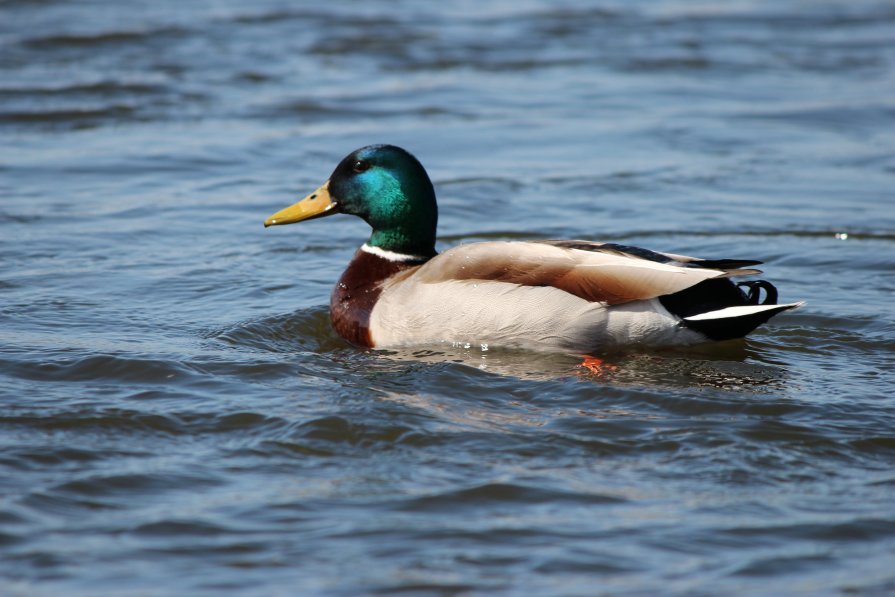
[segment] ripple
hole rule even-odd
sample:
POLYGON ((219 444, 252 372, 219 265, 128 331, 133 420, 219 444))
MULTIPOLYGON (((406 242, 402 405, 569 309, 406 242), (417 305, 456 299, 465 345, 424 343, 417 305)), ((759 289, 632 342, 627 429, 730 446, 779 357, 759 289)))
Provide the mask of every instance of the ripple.
POLYGON ((69 108, 14 111, 0 111, 0 124, 61 124, 68 123, 80 125, 97 125, 104 121, 130 119, 136 115, 137 110, 136 106, 125 104, 113 104, 105 106, 92 108, 69 108))
POLYGON ((538 488, 506 483, 489 483, 483 485, 416 498, 401 503, 399 510, 414 512, 428 512, 453 511, 458 508, 479 507, 511 507, 522 505, 542 504, 546 503, 559 505, 564 504, 593 505, 623 503, 624 499, 606 495, 577 493, 538 488))
POLYGON ((76 411, 57 412, 52 417, 44 415, 37 416, 28 414, 0 416, 0 423, 16 426, 24 426, 47 431, 105 430, 117 434, 127 431, 144 431, 177 434, 185 432, 182 422, 179 417, 157 415, 122 409, 110 409, 104 412, 99 409, 92 408, 76 411))
MULTIPOLYGON (((7 450, 7 454, 0 456, 0 462, 8 466, 25 470, 30 469, 38 469, 45 470, 50 467, 65 467, 78 466, 88 463, 100 461, 106 458, 125 456, 123 452, 117 452, 102 453, 92 450, 74 448, 58 447, 39 447, 7 450)), ((16 418, 11 420, 18 422, 22 419, 16 418)))
POLYGON ((860 134, 862 139, 868 134, 873 133, 881 128, 889 127, 895 124, 895 105, 883 104, 871 104, 860 106, 856 106, 851 105, 810 105, 775 111, 763 110, 757 110, 739 115, 740 118, 746 119, 780 121, 805 126, 814 126, 849 132, 853 134, 860 134))
POLYGON ((11 533, 0 531, 0 546, 7 548, 17 545, 23 544, 27 540, 25 536, 18 534, 11 533))
POLYGON ((153 537, 185 537, 189 538, 202 537, 209 537, 233 533, 232 530, 215 523, 192 520, 162 520, 137 526, 132 530, 132 534, 153 537))
POLYGON ((95 96, 104 97, 118 95, 155 95, 170 90, 166 85, 135 82, 119 81, 110 79, 83 83, 64 83, 51 86, 34 86, 20 87, 6 86, 0 87, 0 98, 9 97, 15 98, 20 97, 48 97, 95 96))
MULTIPOLYGON (((610 359, 618 368, 607 375, 612 382, 622 385, 644 385, 648 387, 717 389, 726 392, 773 393, 784 388, 788 380, 786 369, 768 364, 747 362, 752 356, 746 341, 736 340, 717 345, 708 345, 676 350, 663 350, 629 354, 621 353, 614 361, 609 354, 610 359)), ((690 395, 685 402, 693 404, 693 408, 701 408, 705 406, 699 396, 690 395)), ((726 402, 717 402, 721 409, 726 402)))
POLYGON ((690 70, 700 70, 708 68, 713 65, 711 61, 703 57, 693 56, 695 57, 679 57, 645 58, 633 59, 626 64, 624 68, 629 71, 660 72, 667 71, 690 70))
MULTIPOLYGON (((401 36, 376 36, 365 33, 354 35, 331 35, 311 46, 309 50, 312 54, 329 55, 337 56, 346 54, 369 53, 387 57, 403 57, 408 54, 413 44, 427 41, 433 37, 423 33, 405 29, 401 36)), ((379 19, 378 22, 364 23, 365 27, 385 26, 385 27, 401 29, 401 24, 395 21, 379 19)))
POLYGON ((281 10, 260 11, 256 13, 246 14, 238 14, 231 17, 232 21, 240 24, 259 25, 264 25, 294 20, 302 20, 302 21, 315 19, 325 21, 329 15, 324 11, 287 9, 281 10))
POLYGON ((882 518, 864 518, 845 522, 823 523, 807 523, 772 525, 746 526, 727 529, 722 532, 735 536, 745 536, 755 540, 780 541, 787 537, 801 540, 818 541, 838 541, 842 540, 851 541, 884 540, 892 536, 895 531, 895 520, 882 518))
POLYGON ((764 558, 752 560, 734 571, 733 575, 752 576, 774 576, 782 574, 790 574, 808 571, 826 567, 835 559, 831 556, 813 553, 802 555, 785 555, 777 554, 771 558, 764 558))
POLYGON ((366 447, 376 444, 382 444, 389 446, 401 443, 409 434, 413 434, 413 430, 409 426, 372 422, 366 422, 362 423, 355 420, 351 421, 343 417, 335 416, 328 416, 315 419, 299 424, 291 434, 312 445, 345 444, 353 446, 366 447))
POLYGON ((141 30, 109 31, 92 33, 70 34, 59 34, 31 37, 24 40, 23 45, 36 50, 81 48, 90 49, 99 49, 110 46, 137 43, 148 41, 156 42, 163 38, 171 38, 182 37, 190 33, 188 29, 177 27, 161 27, 141 30))
POLYGON ((411 106, 401 106, 393 108, 377 107, 361 99, 357 99, 350 101, 343 101, 339 103, 310 100, 301 100, 263 107, 253 115, 263 119, 300 116, 306 118, 316 118, 323 117, 347 119, 364 118, 398 118, 402 119, 413 116, 428 117, 450 116, 464 118, 471 118, 470 114, 458 111, 444 106, 415 104, 411 106))
POLYGON ((29 505, 47 507, 51 504, 63 509, 76 508, 119 508, 123 506, 117 501, 121 498, 132 500, 139 496, 156 495, 183 490, 197 491, 221 485, 224 481, 220 476, 210 474, 160 473, 144 474, 131 473, 117 475, 99 474, 83 477, 69 481, 52 488, 45 493, 34 495, 29 505))
POLYGON ((856 449, 869 455, 877 455, 881 456, 886 452, 891 453, 895 452, 895 435, 888 435, 884 436, 871 436, 851 441, 851 445, 856 449))
POLYGON ((330 323, 328 307, 321 306, 300 310, 288 315, 271 316, 238 324, 230 328, 208 332, 207 337, 226 343, 237 348, 276 353, 293 353, 299 351, 325 352, 343 348, 347 345, 334 334, 330 323))
POLYGON ((49 357, 42 361, 26 360, 20 357, 0 360, 0 368, 20 378, 44 381, 78 381, 93 380, 146 383, 181 381, 192 378, 196 375, 196 371, 188 365, 164 359, 108 354, 89 354, 79 358, 49 357))
POLYGON ((79 517, 91 512, 115 511, 125 509, 127 505, 115 503, 115 499, 106 499, 100 495, 87 495, 69 494, 50 491, 34 491, 21 500, 22 505, 44 515, 48 514, 56 516, 69 517, 79 517))

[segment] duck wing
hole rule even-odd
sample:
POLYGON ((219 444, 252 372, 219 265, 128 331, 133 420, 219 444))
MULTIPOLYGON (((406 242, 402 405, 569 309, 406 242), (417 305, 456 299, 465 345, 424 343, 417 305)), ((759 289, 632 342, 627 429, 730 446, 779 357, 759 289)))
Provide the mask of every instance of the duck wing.
POLYGON ((546 240, 542 241, 532 241, 565 248, 620 255, 662 263, 686 267, 721 270, 726 272, 728 277, 732 276, 761 274, 761 270, 751 269, 750 266, 759 265, 763 262, 756 260, 730 259, 704 259, 694 257, 654 251, 638 247, 613 243, 604 243, 592 241, 570 240, 546 240))
POLYGON ((421 283, 437 283, 451 281, 498 281, 525 286, 554 287, 589 301, 612 305, 677 293, 707 280, 758 272, 744 267, 759 262, 738 260, 709 261, 653 252, 628 246, 582 241, 547 241, 513 242, 493 241, 458 246, 436 256, 415 271, 414 278, 421 283))

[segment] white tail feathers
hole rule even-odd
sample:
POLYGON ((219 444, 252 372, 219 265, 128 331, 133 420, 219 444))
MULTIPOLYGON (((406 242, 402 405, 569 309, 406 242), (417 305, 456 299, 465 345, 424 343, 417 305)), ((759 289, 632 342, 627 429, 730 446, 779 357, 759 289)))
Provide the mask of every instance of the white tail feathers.
POLYGON ((683 319, 686 321, 699 321, 729 319, 753 315, 768 311, 780 312, 785 310, 797 308, 803 305, 804 301, 786 304, 756 305, 734 306, 698 314, 683 319))

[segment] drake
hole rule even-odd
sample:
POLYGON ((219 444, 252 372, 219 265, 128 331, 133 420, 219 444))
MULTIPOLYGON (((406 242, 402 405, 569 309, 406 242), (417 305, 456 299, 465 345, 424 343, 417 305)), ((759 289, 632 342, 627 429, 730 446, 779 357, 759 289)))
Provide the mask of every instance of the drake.
POLYGON ((339 335, 361 347, 392 348, 453 342, 567 352, 586 352, 627 345, 680 345, 742 337, 778 313, 798 306, 802 303, 777 304, 777 288, 763 280, 733 283, 731 277, 761 273, 751 267, 760 261, 727 259, 705 260, 610 243, 570 240, 548 240, 473 243, 458 246, 439 254, 435 249, 437 210, 434 188, 422 164, 406 150, 390 145, 372 145, 358 149, 343 159, 322 186, 299 202, 268 217, 264 226, 282 225, 343 213, 361 217, 373 228, 369 240, 359 248, 331 294, 332 325, 339 335))

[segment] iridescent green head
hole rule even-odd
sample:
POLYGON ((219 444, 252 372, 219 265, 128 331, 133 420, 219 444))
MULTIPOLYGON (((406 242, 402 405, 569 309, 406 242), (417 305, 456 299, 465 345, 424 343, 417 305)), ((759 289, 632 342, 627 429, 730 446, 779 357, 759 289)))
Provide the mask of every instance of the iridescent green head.
POLYGON ((435 254, 435 241, 437 222, 437 207, 433 186, 425 170, 416 158, 404 149, 390 145, 371 145, 356 150, 342 160, 327 181, 317 190, 298 203, 273 215, 265 222, 265 226, 286 224, 337 213, 345 213, 358 216, 365 220, 373 229, 368 245, 397 253, 427 257, 435 254))

